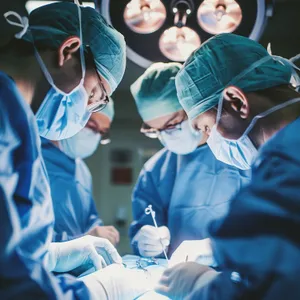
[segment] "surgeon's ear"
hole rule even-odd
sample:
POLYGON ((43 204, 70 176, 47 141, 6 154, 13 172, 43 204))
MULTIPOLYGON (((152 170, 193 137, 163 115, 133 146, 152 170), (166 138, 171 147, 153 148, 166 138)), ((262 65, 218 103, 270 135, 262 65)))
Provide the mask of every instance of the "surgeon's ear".
POLYGON ((248 117, 249 113, 249 104, 247 96, 244 94, 242 90, 235 86, 230 86, 226 88, 225 89, 223 95, 225 100, 229 102, 231 106, 235 111, 239 113, 239 114, 242 119, 246 119, 248 117))
POLYGON ((80 38, 76 36, 72 36, 72 37, 67 38, 61 45, 58 50, 58 62, 60 67, 62 67, 66 61, 67 61, 72 58, 74 53, 75 53, 79 50, 81 43, 80 38))

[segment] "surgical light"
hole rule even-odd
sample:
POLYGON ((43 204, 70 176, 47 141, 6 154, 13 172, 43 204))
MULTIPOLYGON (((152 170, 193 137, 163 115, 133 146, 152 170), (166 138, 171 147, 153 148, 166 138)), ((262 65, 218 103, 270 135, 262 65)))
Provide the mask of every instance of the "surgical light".
POLYGON ((174 26, 164 31, 159 41, 159 47, 162 53, 169 59, 173 61, 184 62, 194 50, 200 47, 201 43, 200 39, 198 35, 195 31, 188 27, 184 26, 181 28, 174 26))
POLYGON ((163 4, 160 0, 131 0, 126 6, 124 13, 124 20, 128 27, 133 31, 137 33, 143 34, 147 34, 152 33, 158 30, 162 26, 165 21, 167 15, 165 6, 163 4))
POLYGON ((236 30, 242 21, 242 11, 240 5, 234 0, 205 0, 199 7, 197 14, 197 18, 198 22, 202 29, 211 34, 230 33, 236 30))
POLYGON ((231 32, 240 35, 248 37, 254 40, 259 40, 262 33, 269 18, 272 14, 273 4, 273 0, 94 0, 103 16, 119 31, 123 34, 126 40, 127 48, 127 57, 136 64, 144 68, 148 68, 152 64, 157 61, 164 62, 174 61, 183 62, 189 55, 193 51, 210 38, 216 34, 231 32))
POLYGON ((184 62, 189 56, 193 51, 200 47, 201 41, 199 35, 192 29, 186 26, 187 18, 192 13, 192 8, 188 1, 178 0, 180 1, 174 1, 173 8, 172 10, 174 14, 174 26, 165 30, 161 36, 159 40, 159 47, 164 56, 170 60, 175 61, 184 62))

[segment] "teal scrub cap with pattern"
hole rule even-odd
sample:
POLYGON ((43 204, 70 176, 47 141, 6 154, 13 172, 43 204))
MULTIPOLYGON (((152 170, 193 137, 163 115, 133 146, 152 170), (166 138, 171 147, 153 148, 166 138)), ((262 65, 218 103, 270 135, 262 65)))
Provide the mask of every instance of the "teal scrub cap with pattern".
POLYGON ((183 109, 178 101, 175 84, 175 77, 183 65, 176 63, 155 63, 146 70, 144 74, 137 79, 131 86, 131 92, 134 98, 140 115, 144 122, 179 111, 183 109))
POLYGON ((226 86, 233 85, 237 86, 245 92, 252 92, 262 90, 283 84, 289 84, 293 70, 291 65, 270 55, 266 49, 258 43, 248 38, 232 34, 220 34, 210 39, 206 42, 188 58, 183 67, 175 77, 178 99, 191 120, 195 118, 199 115, 209 110, 217 105, 221 94, 226 86))
MULTIPOLYGON (((125 71, 126 63, 126 45, 123 36, 109 24, 106 21, 96 10, 90 7, 81 7, 82 33, 84 51, 89 47, 92 53, 98 73, 105 78, 109 85, 112 94, 121 81, 125 71)), ((33 40, 39 44, 51 47, 59 47, 64 40, 73 35, 80 37, 80 31, 78 11, 77 5, 73 3, 60 2, 43 6, 31 12, 29 19, 29 31, 21 38, 30 42, 33 40)))

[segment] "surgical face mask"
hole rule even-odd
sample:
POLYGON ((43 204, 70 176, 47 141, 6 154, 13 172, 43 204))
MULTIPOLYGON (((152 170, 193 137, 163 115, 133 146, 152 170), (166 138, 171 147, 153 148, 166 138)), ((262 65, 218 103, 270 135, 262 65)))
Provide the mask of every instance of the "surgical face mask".
POLYGON ((70 138, 59 141, 59 148, 68 156, 73 159, 80 158, 84 159, 90 156, 95 152, 99 145, 101 140, 101 134, 96 132, 89 128, 84 127, 80 132, 70 138))
POLYGON ((90 116, 91 115, 87 109, 88 99, 88 95, 83 85, 86 71, 83 46, 81 17, 81 11, 78 5, 78 10, 80 29, 80 38, 81 42, 80 49, 80 54, 82 77, 78 86, 68 93, 61 91, 55 84, 53 80, 37 50, 34 51, 38 62, 45 76, 51 87, 36 114, 36 117, 39 133, 43 137, 50 140, 57 140, 66 139, 78 133, 86 124, 90 116))
POLYGON ((192 129, 188 120, 181 123, 174 128, 161 131, 159 138, 162 144, 169 150, 174 153, 184 155, 193 152, 198 146, 202 138, 201 132, 197 132, 192 129))
POLYGON ((248 136, 243 134, 242 137, 237 140, 232 140, 224 138, 217 130, 217 125, 213 125, 210 135, 207 141, 207 143, 216 158, 217 159, 229 165, 231 165, 242 170, 246 170, 251 168, 252 163, 257 154, 257 150, 251 141, 248 136))
MULTIPOLYGON (((250 124, 241 137, 237 140, 233 140, 225 138, 217 131, 217 127, 219 123, 221 117, 223 102, 223 94, 221 94, 218 106, 218 112, 217 114, 216 125, 213 126, 209 137, 207 143, 215 156, 219 160, 225 163, 236 167, 243 170, 251 169, 251 165, 258 152, 256 148, 253 144, 248 135, 256 123, 258 119, 262 118, 274 112, 275 111, 300 101, 300 98, 293 99, 279 105, 275 106, 268 110, 254 117, 250 124)), ((272 57, 268 57, 260 60, 255 63, 236 77, 235 80, 244 76, 258 66, 263 63, 268 59, 272 59, 272 57)), ((284 60, 283 58, 275 57, 275 59, 284 60)), ((297 82, 300 80, 298 78, 297 82)))
POLYGON ((63 94, 52 87, 47 94, 36 114, 36 119, 40 136, 50 140, 59 140, 71 137, 81 130, 85 126, 91 115, 86 109, 88 95, 83 87, 79 87, 67 95, 63 94))

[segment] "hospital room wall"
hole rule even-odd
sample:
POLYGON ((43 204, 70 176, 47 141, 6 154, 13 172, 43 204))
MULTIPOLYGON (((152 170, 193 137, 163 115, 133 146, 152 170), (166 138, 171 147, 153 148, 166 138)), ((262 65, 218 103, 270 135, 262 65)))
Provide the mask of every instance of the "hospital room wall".
POLYGON ((131 197, 132 191, 145 160, 160 149, 161 147, 158 141, 144 137, 139 131, 142 122, 138 114, 133 100, 129 91, 119 91, 114 95, 116 116, 112 127, 111 134, 112 142, 108 145, 99 147, 97 151, 87 162, 93 176, 94 194, 97 209, 105 225, 112 225, 116 226, 116 216, 118 210, 122 210, 126 217, 126 226, 118 228, 121 235, 121 241, 118 248, 121 254, 131 253, 130 243, 128 236, 128 229, 132 220, 131 197), (111 174, 113 168, 124 169, 128 168, 132 170, 132 182, 129 184, 113 184, 111 174), (116 150, 119 151, 129 153, 129 161, 124 163, 115 161, 111 154, 116 150))

